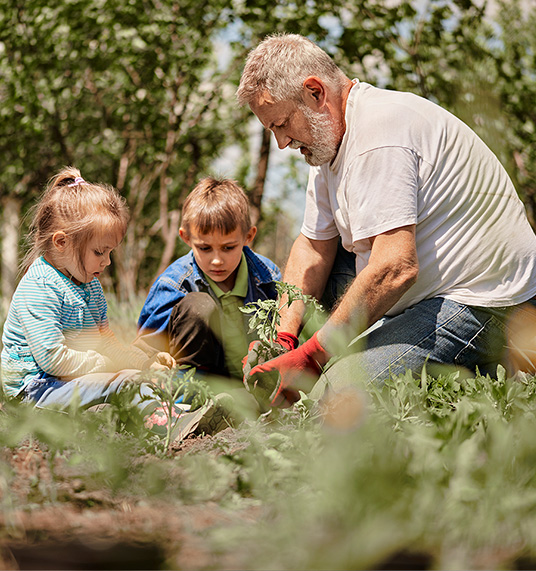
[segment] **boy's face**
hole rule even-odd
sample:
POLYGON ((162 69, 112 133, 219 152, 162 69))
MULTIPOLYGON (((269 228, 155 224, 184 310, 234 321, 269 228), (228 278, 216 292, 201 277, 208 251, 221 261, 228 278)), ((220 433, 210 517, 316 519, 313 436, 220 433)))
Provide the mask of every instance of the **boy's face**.
POLYGON ((212 233, 204 234, 199 233, 198 229, 194 227, 187 232, 184 228, 179 229, 179 234, 186 244, 192 248, 196 262, 204 273, 214 281, 224 291, 229 291, 234 287, 238 268, 241 259, 243 246, 250 244, 255 236, 257 227, 252 227, 245 236, 240 228, 226 234, 216 231, 212 233))

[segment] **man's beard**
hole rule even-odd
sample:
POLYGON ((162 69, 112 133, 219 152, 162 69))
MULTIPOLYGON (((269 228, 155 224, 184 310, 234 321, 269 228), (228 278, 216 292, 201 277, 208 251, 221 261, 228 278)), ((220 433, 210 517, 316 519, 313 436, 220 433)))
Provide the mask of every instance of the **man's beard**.
POLYGON ((305 146, 311 153, 311 155, 303 155, 307 163, 311 166, 319 166, 332 161, 337 154, 339 145, 339 137, 336 131, 336 127, 328 115, 321 113, 315 112, 305 105, 299 105, 300 109, 303 113, 308 123, 312 140, 311 144, 307 145, 299 141, 293 140, 289 146, 295 150, 305 146))

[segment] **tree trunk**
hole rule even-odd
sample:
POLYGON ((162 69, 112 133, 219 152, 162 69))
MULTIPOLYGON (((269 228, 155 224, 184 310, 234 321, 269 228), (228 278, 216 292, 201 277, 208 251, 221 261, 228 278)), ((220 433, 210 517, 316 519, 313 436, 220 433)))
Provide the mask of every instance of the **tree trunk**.
POLYGON ((172 261, 179 229, 181 214, 179 210, 174 210, 170 212, 169 221, 169 230, 165 239, 165 244, 160 263, 155 275, 158 276, 165 270, 172 261))
POLYGON ((140 266, 143 261, 150 238, 143 234, 142 230, 136 222, 136 219, 132 219, 127 230, 124 240, 118 249, 117 254, 115 258, 118 266, 118 274, 120 277, 116 293, 121 301, 134 299, 137 293, 137 279, 140 266))
POLYGON ((9 196, 2 200, 2 209, 1 242, 2 246, 1 255, 1 285, 2 309, 6 312, 16 286, 19 257, 19 250, 18 246, 21 202, 17 197, 9 196))
POLYGON ((254 185, 249 195, 251 210, 252 225, 256 225, 260 219, 262 199, 268 166, 271 138, 271 134, 269 130, 263 129, 257 169, 257 174, 254 185))

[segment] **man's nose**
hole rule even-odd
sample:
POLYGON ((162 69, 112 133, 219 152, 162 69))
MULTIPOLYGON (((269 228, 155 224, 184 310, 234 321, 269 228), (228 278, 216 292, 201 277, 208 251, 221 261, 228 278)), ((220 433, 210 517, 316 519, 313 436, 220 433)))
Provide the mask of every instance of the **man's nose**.
POLYGON ((277 143, 279 148, 282 149, 286 148, 290 143, 293 139, 284 134, 280 133, 274 133, 277 143))

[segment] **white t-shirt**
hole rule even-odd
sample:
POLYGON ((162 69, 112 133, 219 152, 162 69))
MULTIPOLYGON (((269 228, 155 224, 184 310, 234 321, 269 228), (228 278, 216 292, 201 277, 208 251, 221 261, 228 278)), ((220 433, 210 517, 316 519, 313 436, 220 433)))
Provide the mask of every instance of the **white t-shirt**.
POLYGON ((324 240, 340 235, 344 248, 355 253, 357 274, 366 266, 370 253, 370 238, 401 226, 416 224, 416 241, 419 264, 419 278, 387 314, 395 315, 423 299, 441 296, 468 305, 494 307, 516 305, 536 295, 536 237, 528 222, 524 208, 506 172, 495 156, 475 133, 450 113, 433 103, 416 95, 380 89, 356 80, 347 101, 345 134, 334 162, 310 169, 302 234, 311 239, 324 240))

